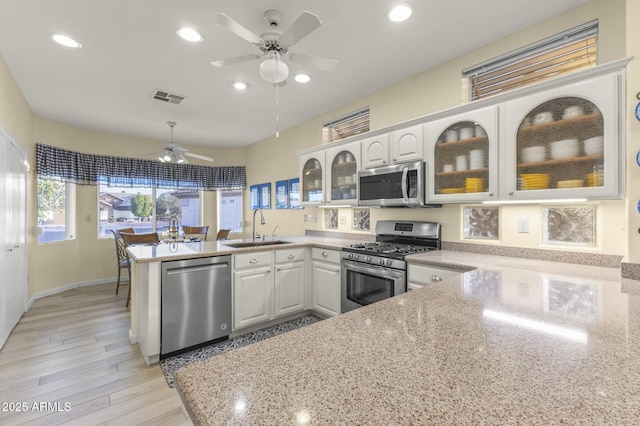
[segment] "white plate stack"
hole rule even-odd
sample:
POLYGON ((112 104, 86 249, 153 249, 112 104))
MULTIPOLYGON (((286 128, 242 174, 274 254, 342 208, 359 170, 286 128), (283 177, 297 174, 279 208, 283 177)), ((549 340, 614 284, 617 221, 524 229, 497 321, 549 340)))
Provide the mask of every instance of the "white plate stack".
POLYGON ((584 151, 586 155, 592 155, 599 154, 603 152, 603 136, 599 136, 584 140, 584 151))
POLYGON ((578 139, 568 139, 564 140, 558 141, 550 143, 551 149, 551 158, 557 160, 577 157, 579 154, 579 143, 578 139))
POLYGON ((484 152, 483 149, 474 149, 476 150, 471 150, 469 156, 469 163, 470 169, 479 169, 484 168, 485 164, 484 156, 484 152))

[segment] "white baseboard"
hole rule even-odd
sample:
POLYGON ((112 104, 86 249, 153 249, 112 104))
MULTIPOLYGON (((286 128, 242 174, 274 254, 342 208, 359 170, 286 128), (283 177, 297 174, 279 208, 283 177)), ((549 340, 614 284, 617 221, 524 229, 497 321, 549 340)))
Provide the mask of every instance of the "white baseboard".
MULTIPOLYGON (((61 287, 37 293, 30 298, 24 311, 27 312, 35 301, 42 298, 78 288, 83 287, 117 282, 117 276, 112 278, 107 278, 96 280, 89 281, 85 281, 74 283, 61 287)), ((124 283, 124 284, 128 284, 128 281, 124 283)))

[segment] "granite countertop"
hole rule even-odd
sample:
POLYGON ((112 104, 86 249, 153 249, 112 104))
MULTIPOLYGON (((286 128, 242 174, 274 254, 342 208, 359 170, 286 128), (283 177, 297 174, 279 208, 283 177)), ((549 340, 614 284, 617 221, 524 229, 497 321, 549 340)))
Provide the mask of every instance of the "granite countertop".
POLYGON ((438 283, 209 359, 179 370, 175 375, 176 385, 195 423, 204 425, 237 424, 555 424, 640 424, 640 282, 621 278, 620 269, 484 255, 445 250, 412 256, 411 262, 474 269, 438 283))
MULTIPOLYGON (((311 246, 338 250, 345 246, 356 243, 360 243, 365 239, 373 240, 375 236, 363 236, 359 239, 336 237, 310 236, 284 236, 275 239, 279 241, 286 241, 286 244, 261 245, 262 246, 235 248, 227 244, 250 242, 251 239, 195 242, 185 242, 167 243, 131 246, 127 249, 132 259, 138 263, 144 263, 175 260, 189 259, 238 253, 271 250, 286 249, 311 246)), ((266 242, 273 241, 268 237, 266 242)))

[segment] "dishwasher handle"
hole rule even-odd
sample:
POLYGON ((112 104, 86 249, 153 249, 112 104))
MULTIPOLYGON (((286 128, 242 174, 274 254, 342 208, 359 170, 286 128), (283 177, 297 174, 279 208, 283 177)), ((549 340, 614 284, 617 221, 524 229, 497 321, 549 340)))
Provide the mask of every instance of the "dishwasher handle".
POLYGON ((224 263, 210 264, 206 265, 190 266, 183 267, 171 269, 167 270, 167 275, 172 275, 187 272, 197 272, 218 269, 228 268, 229 266, 228 262, 222 262, 224 263))

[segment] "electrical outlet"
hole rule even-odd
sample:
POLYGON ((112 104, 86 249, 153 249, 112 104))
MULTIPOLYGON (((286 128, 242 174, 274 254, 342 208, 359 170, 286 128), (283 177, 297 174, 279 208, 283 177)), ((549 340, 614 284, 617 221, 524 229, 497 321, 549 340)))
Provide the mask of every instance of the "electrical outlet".
POLYGON ((518 232, 521 233, 529 233, 529 219, 527 218, 519 218, 518 221, 518 232))

